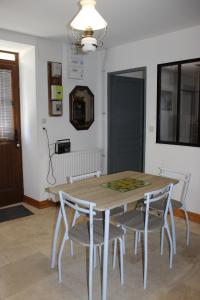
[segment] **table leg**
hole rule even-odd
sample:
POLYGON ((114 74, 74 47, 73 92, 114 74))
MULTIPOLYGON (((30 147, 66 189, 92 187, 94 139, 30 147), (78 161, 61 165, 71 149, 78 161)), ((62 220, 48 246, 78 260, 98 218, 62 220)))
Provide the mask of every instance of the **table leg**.
POLYGON ((102 294, 102 300, 106 300, 107 298, 107 279, 108 259, 109 241, 109 229, 110 213, 110 209, 106 209, 105 211, 105 215, 104 240, 104 244, 103 261, 103 277, 102 294))
POLYGON ((171 219, 172 237, 173 249, 173 253, 176 254, 176 237, 175 226, 174 215, 172 205, 170 200, 169 208, 170 218, 171 219))
POLYGON ((60 207, 59 211, 55 227, 53 239, 53 243, 51 257, 51 268, 54 268, 55 266, 56 252, 56 248, 57 244, 58 236, 59 231, 62 218, 62 214, 61 209, 60 207))

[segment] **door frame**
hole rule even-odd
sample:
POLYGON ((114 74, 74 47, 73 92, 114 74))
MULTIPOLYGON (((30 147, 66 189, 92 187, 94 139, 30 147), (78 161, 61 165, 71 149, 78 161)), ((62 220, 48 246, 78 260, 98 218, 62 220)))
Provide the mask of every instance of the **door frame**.
POLYGON ((19 53, 14 51, 0 50, 0 52, 4 53, 13 54, 15 57, 15 61, 4 59, 0 59, 0 65, 1 67, 6 69, 10 69, 14 71, 12 81, 12 87, 13 99, 15 99, 14 103, 15 109, 14 118, 13 120, 14 128, 17 128, 17 131, 15 131, 15 139, 14 143, 19 145, 18 151, 19 153, 19 159, 20 159, 18 167, 19 167, 20 177, 20 185, 21 197, 20 201, 14 203, 2 205, 0 205, 0 207, 8 206, 12 206, 22 202, 23 200, 24 192, 23 171, 22 150, 22 143, 21 128, 21 124, 20 95, 20 80, 19 75, 20 77, 19 70, 19 53))
POLYGON ((144 94, 143 101, 143 149, 143 164, 142 171, 146 170, 145 169, 145 161, 146 141, 146 81, 147 75, 146 77, 147 72, 147 68, 145 67, 139 67, 141 68, 137 68, 122 70, 121 71, 109 72, 107 74, 107 172, 109 169, 110 151, 110 142, 111 122, 110 114, 111 98, 111 80, 112 76, 119 75, 120 73, 123 77, 123 74, 136 72, 138 71, 142 71, 143 73, 144 87, 143 96, 144 94))

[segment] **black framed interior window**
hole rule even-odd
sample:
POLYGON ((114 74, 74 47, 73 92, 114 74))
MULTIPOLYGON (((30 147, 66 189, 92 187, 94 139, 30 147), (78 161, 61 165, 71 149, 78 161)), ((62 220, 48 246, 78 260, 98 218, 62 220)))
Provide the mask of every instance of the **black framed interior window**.
POLYGON ((163 64, 159 64, 157 67, 157 127, 156 143, 174 144, 181 145, 196 146, 200 147, 200 58, 196 59, 175 62, 163 64))

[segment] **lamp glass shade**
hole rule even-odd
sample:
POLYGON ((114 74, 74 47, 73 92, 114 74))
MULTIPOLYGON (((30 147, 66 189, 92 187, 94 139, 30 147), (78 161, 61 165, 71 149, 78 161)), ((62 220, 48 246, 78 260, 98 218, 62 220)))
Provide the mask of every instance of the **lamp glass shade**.
POLYGON ((97 40, 95 38, 91 37, 85 37, 87 38, 83 38, 81 41, 82 51, 85 52, 94 52, 96 50, 97 46, 97 40))
POLYGON ((97 2, 90 0, 92 1, 83 1, 85 0, 81 1, 82 8, 81 9, 74 19, 72 21, 70 25, 71 25, 71 27, 77 30, 89 30, 87 29, 93 30, 93 31, 102 29, 107 27, 107 23, 97 11, 95 8, 95 3, 97 2))

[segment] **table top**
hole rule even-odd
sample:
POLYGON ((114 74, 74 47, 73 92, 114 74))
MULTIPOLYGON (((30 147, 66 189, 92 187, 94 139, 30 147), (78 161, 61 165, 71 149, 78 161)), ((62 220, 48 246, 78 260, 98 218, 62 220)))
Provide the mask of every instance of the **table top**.
POLYGON ((131 171, 125 171, 123 172, 106 175, 99 177, 95 177, 79 181, 72 184, 65 184, 47 188, 47 191, 57 196, 59 191, 63 191, 77 198, 93 202, 97 203, 96 204, 95 210, 101 211, 105 211, 107 209, 112 209, 123 205, 132 203, 137 201, 143 198, 144 193, 160 189, 166 185, 170 183, 176 184, 178 181, 174 179, 139 172, 131 171), (149 183, 139 188, 123 192, 122 192, 108 188, 102 185, 115 180, 125 179, 126 178, 131 178, 141 180, 149 183))

